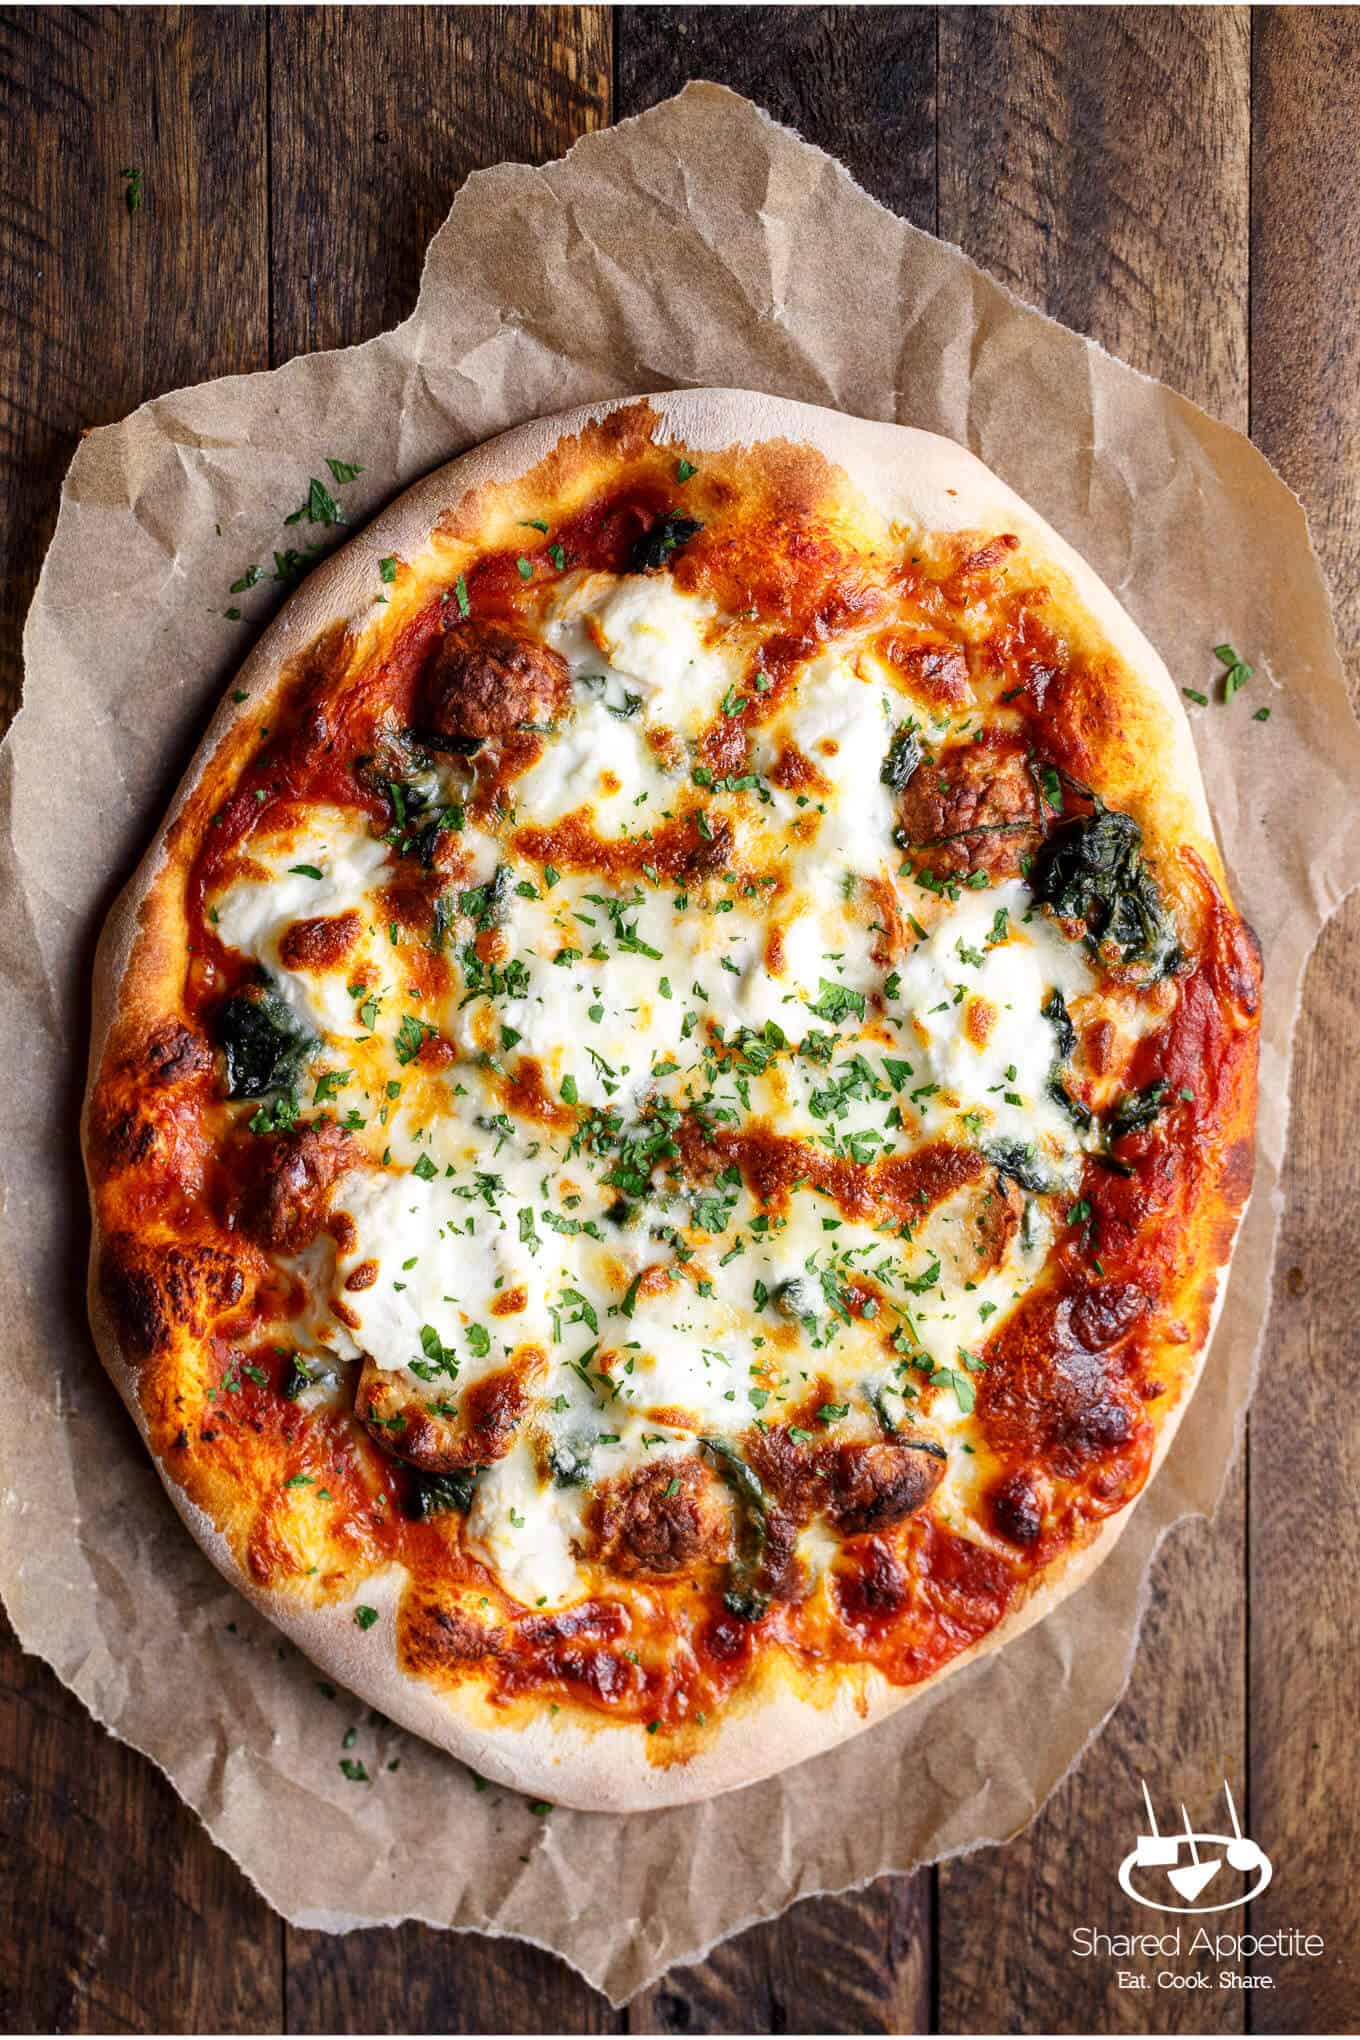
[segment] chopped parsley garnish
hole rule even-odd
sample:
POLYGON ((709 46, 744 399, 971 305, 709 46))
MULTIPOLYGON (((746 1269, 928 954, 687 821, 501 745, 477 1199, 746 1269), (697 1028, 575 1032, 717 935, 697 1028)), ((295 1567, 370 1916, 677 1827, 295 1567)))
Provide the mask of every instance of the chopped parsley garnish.
POLYGON ((330 526, 342 525, 347 521, 333 495, 323 482, 314 477, 309 482, 307 499, 283 520, 288 526, 304 521, 313 525, 330 526))

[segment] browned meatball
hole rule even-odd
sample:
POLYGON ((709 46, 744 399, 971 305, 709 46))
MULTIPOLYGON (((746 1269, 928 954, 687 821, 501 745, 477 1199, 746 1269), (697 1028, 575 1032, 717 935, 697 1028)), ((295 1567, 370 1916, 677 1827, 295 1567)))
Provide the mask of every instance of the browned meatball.
POLYGON ((727 1558, 732 1540, 731 1504, 722 1485, 697 1459, 667 1458, 653 1462, 636 1473, 602 1484, 592 1501, 589 1522, 596 1557, 620 1574, 670 1574, 727 1558))
POLYGON ((382 1369, 366 1357, 356 1391, 355 1413, 390 1454, 427 1472, 450 1472, 489 1465, 505 1456, 533 1402, 535 1387, 546 1363, 540 1351, 526 1348, 515 1354, 507 1364, 460 1391, 447 1381, 424 1383, 403 1370, 382 1369))
POLYGON ((445 633, 424 677, 419 710, 421 727, 439 736, 462 741, 478 741, 507 734, 525 724, 552 722, 562 715, 569 695, 569 672, 564 658, 515 621, 489 619, 460 622, 445 633))
POLYGON ((916 1512, 929 1500, 943 1477, 946 1464, 938 1446, 904 1441, 843 1445, 828 1456, 829 1489, 826 1507, 830 1518, 848 1535, 882 1530, 916 1512))
POLYGON ((942 876, 981 870, 997 881, 1020 874, 1023 858, 1034 853, 1043 833, 1040 802, 1026 751, 1007 739, 951 744, 916 768, 899 799, 904 838, 920 865, 942 876))
POLYGON ((276 1251, 295 1253, 309 1245, 323 1229, 333 1186, 359 1160, 359 1151, 352 1139, 333 1122, 326 1120, 256 1139, 252 1152, 256 1172, 239 1208, 241 1228, 261 1245, 276 1251))

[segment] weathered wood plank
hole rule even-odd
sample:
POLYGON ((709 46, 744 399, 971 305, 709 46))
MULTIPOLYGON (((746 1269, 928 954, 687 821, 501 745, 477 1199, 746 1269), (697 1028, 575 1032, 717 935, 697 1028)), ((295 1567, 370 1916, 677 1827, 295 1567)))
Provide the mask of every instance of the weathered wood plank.
POLYGON ((567 1964, 520 1941, 450 1933, 407 1924, 397 1929, 364 1931, 340 1937, 287 1930, 287 2031, 294 2033, 605 2034, 623 2031, 622 2017, 567 1964))
MULTIPOLYGON (((940 18, 940 229, 1024 296, 1243 427, 1247 421, 1249 27, 1242 11, 1100 9, 947 10, 940 18)), ((1080 1924, 1134 1932, 1144 1923, 1114 1882, 1145 1774, 1161 1800, 1208 1811, 1224 1771, 1239 1786, 1245 1775, 1243 1481, 1239 1470, 1214 1526, 1187 1525, 1168 1543, 1154 1571, 1148 1620, 1130 1690, 1107 1731, 1033 1827, 1009 1846, 944 1867, 939 1874, 940 2030, 1237 2031, 1244 2021, 1241 1997, 1222 1991, 1120 1991, 1113 1963, 1075 1958, 1070 1935, 1080 1924)))
MULTIPOLYGON (((935 226, 935 17, 928 9, 760 8, 741 10, 739 29, 730 9, 622 8, 615 14, 619 118, 631 115, 677 91, 692 77, 713 78, 752 98, 778 119, 837 156, 875 197, 927 230, 935 226)), ((929 2030, 931 1878, 927 1875, 884 1882, 863 1893, 809 1903, 720 1947, 706 1962, 672 1974, 629 2006, 629 2028, 636 2032, 812 2031, 909 2033, 929 2030)))
POLYGON ((864 1891, 801 1903, 780 1918, 724 1943, 701 1965, 673 1971, 654 1988, 638 1995, 628 2007, 628 2030, 633 2033, 674 2034, 772 2033, 907 2034, 930 2031, 931 1879, 927 1874, 884 1880, 864 1891))
POLYGON ((55 521, 60 481, 82 429, 122 416, 149 395, 183 382, 266 366, 264 100, 264 17, 231 10, 0 9, 0 105, 7 143, 0 159, 0 554, 8 565, 0 591, 0 720, 7 721, 20 697, 20 628, 55 521), (126 210, 124 169, 142 172, 142 202, 135 215, 126 210))
MULTIPOLYGON (((1274 1859, 1275 1882, 1251 1912, 1255 1932, 1297 1926, 1323 1936, 1327 1953, 1317 1960, 1258 1961, 1275 1986, 1249 2001, 1255 2031, 1354 2031, 1360 2023, 1360 1889, 1334 1866, 1351 1861, 1360 1777, 1351 1697, 1360 1686, 1360 1532, 1352 1500, 1360 1487, 1360 1416, 1352 1389, 1360 1352, 1354 1305, 1352 1219, 1360 1194, 1360 1084, 1352 1045, 1360 985, 1360 899, 1353 898, 1327 928, 1307 975, 1296 1065, 1277 1301, 1267 1338, 1251 1450, 1250 1523, 1251 1604, 1249 1805, 1252 1830, 1274 1859)), ((1253 112, 1252 433, 1306 504, 1319 553, 1331 579, 1355 699, 1360 700, 1360 588, 1353 566, 1360 534, 1360 336, 1354 288, 1360 268, 1360 160, 1338 112, 1360 93, 1360 19, 1339 9, 1268 10, 1254 18, 1253 112)))
MULTIPOLYGON (((61 478, 82 429, 120 416, 163 387, 267 364, 264 18, 230 10, 6 10, 0 14, 0 180, 0 552, 8 566, 0 592, 0 719, 7 720, 19 698, 21 625, 56 517, 61 478), (129 213, 123 171, 141 170, 141 207, 129 213)), ((9 2030, 270 2030, 281 2017, 281 1932, 278 1922, 145 1759, 109 1739, 43 1664, 22 1655, 7 1625, 0 1626, 0 1909, 8 1925, 0 1952, 0 2022, 9 2030)))
POLYGON ((365 340, 405 316, 414 304, 424 251, 459 186, 473 170, 507 160, 548 161, 609 118, 612 59, 608 9, 601 7, 538 6, 454 7, 433 8, 273 9, 270 16, 273 358, 365 340))
POLYGON ((935 14, 929 7, 755 7, 742 9, 626 6, 615 10, 619 118, 629 116, 680 90, 692 78, 712 79, 748 96, 778 120, 838 157, 873 196, 917 225, 932 230, 935 223, 935 14))
POLYGON ((10 2032, 270 2032, 282 2019, 282 1929, 278 1919, 187 1810, 167 1780, 141 1755, 106 1735, 47 1667, 22 1652, 0 1616, 0 1914, 7 1924, 0 1951, 0 2029, 10 2032))

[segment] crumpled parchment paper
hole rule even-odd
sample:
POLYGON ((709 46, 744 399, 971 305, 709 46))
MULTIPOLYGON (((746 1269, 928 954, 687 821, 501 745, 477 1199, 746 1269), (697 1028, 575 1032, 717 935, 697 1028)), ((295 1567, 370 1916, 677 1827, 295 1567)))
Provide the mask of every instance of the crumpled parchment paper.
POLYGON ((1161 1534, 1185 1512, 1212 1508, 1237 1445, 1268 1305, 1293 1022, 1303 965, 1323 921, 1360 875, 1360 738, 1347 705, 1326 594, 1298 502, 1246 439, 1017 301, 960 254, 879 208, 833 160, 717 86, 698 85, 543 169, 506 165, 472 176, 429 249, 417 310, 401 327, 364 345, 164 395, 85 440, 74 461, 26 634, 26 701, 0 759, 0 998, 6 1057, 0 1109, 6 1393, 0 1405, 0 1586, 16 1629, 112 1732, 149 1754, 272 1903, 297 1924, 337 1929, 406 1918, 520 1936, 557 1951, 617 2001, 746 1924, 796 1900, 1011 1835, 1031 1817, 1119 1700, 1136 1639, 1140 1587, 1161 1534), (273 580, 232 596, 244 568, 320 532, 283 523, 329 455, 364 469, 337 493, 353 526, 427 469, 515 422, 595 398, 680 385, 746 386, 943 432, 969 445, 1091 559, 1165 656, 1178 683, 1212 693, 1213 645, 1231 640, 1257 671, 1233 704, 1190 711, 1238 899, 1260 935, 1267 961, 1258 1180, 1208 1367, 1167 1462, 1107 1564, 1039 1627, 860 1740, 724 1800, 642 1818, 537 1813, 338 1694, 227 1588, 182 1530, 92 1350, 82 1308, 87 1229, 75 1136, 93 939, 107 906, 138 857, 219 693, 283 591, 273 580), (348 1726, 372 1783, 350 1782, 338 1766, 348 1726))

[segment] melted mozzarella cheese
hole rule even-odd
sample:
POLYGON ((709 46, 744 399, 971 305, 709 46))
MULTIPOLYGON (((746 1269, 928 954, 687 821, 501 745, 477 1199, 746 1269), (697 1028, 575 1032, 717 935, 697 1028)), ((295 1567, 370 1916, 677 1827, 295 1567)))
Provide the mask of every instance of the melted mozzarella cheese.
POLYGON ((485 1470, 478 1478, 468 1519, 466 1542, 469 1550, 488 1564, 504 1588, 526 1605, 559 1605, 579 1591, 579 1573, 575 1555, 581 1543, 585 1491, 540 1479, 529 1451, 520 1444, 505 1458, 485 1470))
POLYGON ((306 825, 263 843, 250 839, 251 864, 259 866, 264 876, 243 875, 211 901, 221 942, 256 958, 268 967, 277 989, 304 1026, 322 1036, 354 1031, 354 1003, 344 988, 369 945, 372 933, 364 895, 388 863, 388 848, 344 810, 324 807, 313 810, 306 825), (357 906, 365 909, 360 943, 340 969, 309 972, 283 966, 278 946, 289 928, 300 920, 335 917, 357 906))
POLYGON ((928 1124, 958 1113, 980 1115, 989 1137, 1028 1144, 1039 1138, 1048 1154, 1070 1160, 1080 1146, 1077 1131, 1049 1084, 1057 1057, 1057 1033, 1042 1011, 1055 990, 1070 1001, 1090 989, 1093 975, 1081 954, 1048 917, 1033 909, 1025 886, 1017 881, 980 893, 967 893, 925 942, 918 943, 900 969, 901 991, 893 1012, 903 1051, 913 1062, 913 1083, 939 1086, 921 1099, 928 1124))
POLYGON ((684 735, 697 735, 712 719, 741 670, 727 638, 728 626, 710 604, 677 588, 669 575, 615 577, 602 574, 567 576, 552 599, 544 623, 544 636, 568 661, 579 696, 583 690, 611 708, 619 720, 631 697, 640 701, 642 721, 654 717, 684 735))
POLYGON ((440 1174, 428 1181, 412 1172, 376 1172, 364 1169, 343 1177, 333 1203, 354 1221, 355 1245, 337 1256, 336 1268, 351 1330, 361 1346, 381 1368, 403 1369, 422 1357, 422 1331, 429 1325, 458 1358, 460 1386, 501 1364, 516 1345, 547 1338, 548 1321, 530 1253, 509 1222, 480 1202, 457 1198, 455 1185, 440 1174), (493 1306, 509 1292, 523 1288, 527 1307, 511 1316, 496 1315, 493 1306), (376 1278, 361 1288, 349 1288, 350 1277, 376 1264, 376 1278))
POLYGON ((803 670, 793 702, 772 728, 766 748, 772 753, 782 741, 790 740, 830 786, 830 792, 813 795, 822 818, 817 837, 816 867, 841 866, 860 874, 880 875, 891 857, 894 816, 891 791, 882 782, 882 766, 893 735, 888 699, 882 687, 863 679, 845 654, 831 649, 814 658, 803 670))

